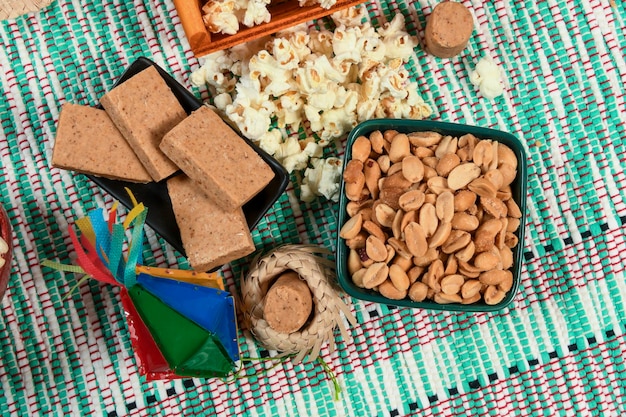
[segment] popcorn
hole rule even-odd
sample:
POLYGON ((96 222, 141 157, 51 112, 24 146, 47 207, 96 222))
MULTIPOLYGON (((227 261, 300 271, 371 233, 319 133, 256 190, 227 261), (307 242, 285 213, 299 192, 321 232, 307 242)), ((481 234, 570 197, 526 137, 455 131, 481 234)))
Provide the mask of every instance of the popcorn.
POLYGON ((363 52, 369 59, 375 61, 380 62, 384 61, 387 53, 386 50, 386 44, 378 37, 371 36, 369 37, 364 37, 360 38, 357 42, 357 48, 363 52))
POLYGON ((206 84, 215 89, 217 93, 228 92, 233 90, 237 80, 230 76, 235 63, 231 54, 227 54, 223 51, 218 51, 209 55, 204 65, 199 69, 191 74, 190 80, 192 84, 199 87, 206 84))
POLYGON ((404 18, 402 14, 396 14, 390 22, 385 23, 382 27, 377 30, 377 33, 384 39, 402 34, 407 34, 404 32, 405 22, 404 18))
POLYGON ((296 131, 299 129, 302 118, 304 104, 304 100, 299 92, 293 91, 289 91, 280 97, 276 105, 277 109, 276 111, 277 125, 279 128, 290 127, 292 131, 296 131))
POLYGON ((382 90, 387 90, 390 95, 397 98, 401 99, 407 97, 408 93, 407 91, 408 81, 408 75, 404 74, 400 71, 396 72, 388 71, 380 78, 380 86, 382 90))
POLYGON ((367 20, 367 9, 364 7, 350 7, 335 12, 331 14, 331 17, 336 26, 340 26, 343 25, 348 27, 352 27, 359 26, 367 20))
POLYGON ((309 43, 310 50, 314 50, 319 55, 324 55, 328 57, 331 57, 333 53, 333 44, 332 46, 333 33, 327 30, 318 30, 312 29, 309 35, 310 40, 309 43))
POLYGON ((361 51, 357 47, 357 41, 362 35, 358 27, 347 28, 342 25, 335 30, 332 40, 333 51, 335 58, 341 61, 345 60, 349 60, 357 63, 361 61, 361 51))
MULTIPOLYGON (((202 17, 205 27, 212 33, 221 33, 229 35, 233 35, 238 32, 241 24, 250 27, 271 22, 271 15, 268 9, 271 0, 209 0, 202 8, 202 17)), ((299 0, 299 6, 301 7, 318 4, 325 9, 329 9, 336 4, 336 0, 299 0)))
POLYGON ((338 158, 334 157, 330 157, 325 159, 316 158, 311 160, 311 167, 307 168, 304 173, 304 177, 302 182, 300 199, 305 202, 312 202, 318 196, 323 196, 327 199, 333 201, 338 201, 340 192, 339 182, 342 174, 342 161, 338 158))
POLYGON ((317 145, 314 141, 309 141, 300 151, 283 158, 281 162, 285 169, 290 173, 296 170, 301 170, 306 168, 310 158, 315 157, 322 157, 322 151, 321 147, 317 145))
MULTIPOLYGON (((340 65, 336 67, 331 63, 326 55, 319 55, 314 58, 311 62, 311 66, 316 69, 316 71, 320 73, 321 77, 326 79, 332 83, 338 83, 340 84, 346 81, 351 64, 348 64, 348 66, 340 65)), ((338 63, 342 63, 344 62, 336 58, 333 62, 338 63)))
POLYGON ((241 21, 244 25, 250 27, 264 23, 270 22, 271 16, 267 8, 271 0, 253 0, 247 1, 243 0, 240 10, 245 10, 243 18, 241 21))
POLYGON ((257 143, 259 147, 269 154, 276 155, 280 151, 281 145, 283 142, 283 136, 281 131, 277 129, 273 129, 266 132, 260 136, 257 143))
POLYGON ((226 93, 222 93, 214 97, 214 104, 216 108, 222 112, 224 112, 227 106, 231 105, 232 103, 232 98, 230 94, 226 93))
POLYGON ((221 33, 229 35, 234 35, 239 31, 240 23, 250 27, 263 23, 269 22, 271 18, 270 14, 267 8, 270 2, 269 0, 209 0, 202 8, 202 14, 203 21, 207 29, 212 33, 221 33))
POLYGON ((296 69, 294 75, 299 92, 304 95, 309 95, 324 91, 327 87, 327 83, 325 83, 319 70, 314 66, 314 62, 310 60, 305 62, 304 66, 296 69))
POLYGON ((321 114, 320 121, 322 128, 319 133, 321 138, 328 140, 339 137, 345 132, 350 130, 358 124, 355 117, 352 112, 341 108, 333 108, 327 111, 326 111, 321 114))
POLYGON ((277 39, 273 44, 272 53, 281 68, 292 70, 298 67, 300 61, 300 57, 298 51, 294 45, 287 39, 277 39))
MULTIPOLYGON (((270 154, 271 150, 273 155, 290 174, 295 170, 301 170, 306 168, 309 161, 312 157, 320 158, 323 153, 322 145, 318 143, 311 137, 304 140, 300 141, 294 136, 289 136, 283 141, 281 136, 270 133, 263 137, 259 143, 260 147, 270 154)), ((271 132, 278 132, 276 130, 271 132)))
POLYGON ((210 0, 202 7, 203 15, 203 22, 209 31, 215 33, 222 33, 230 35, 233 35, 237 33, 239 29, 239 22, 234 12, 235 12, 237 5, 234 0, 210 0))
POLYGON ((299 0, 299 5, 300 7, 304 7, 313 5, 318 4, 323 8, 328 9, 332 7, 336 2, 336 0, 299 0))
POLYGON ((336 0, 320 0, 319 3, 322 8, 326 9, 330 9, 336 2, 336 0))
POLYGON ((474 85, 479 87, 479 91, 486 99, 491 100, 503 93, 503 88, 501 84, 501 75, 499 66, 489 58, 483 57, 477 63, 474 70, 470 74, 470 82, 474 85))
POLYGON ((312 52, 309 46, 310 38, 307 32, 308 28, 304 23, 279 32, 274 40, 274 46, 282 40, 287 41, 295 54, 300 63, 310 56, 312 52))
POLYGON ((258 54, 251 57, 248 70, 251 78, 259 81, 259 89, 258 93, 263 93, 270 96, 279 97, 292 89, 291 82, 291 70, 282 66, 268 51, 261 50, 258 54))
POLYGON ((404 58, 408 56, 412 53, 414 46, 416 42, 415 39, 407 34, 394 34, 394 35, 383 38, 382 42, 385 46, 385 54, 387 58, 404 58))
MULTIPOLYGON (((411 81, 404 65, 418 41, 404 30, 404 16, 398 14, 381 28, 375 29, 367 19, 366 9, 357 7, 336 12, 331 15, 336 24, 336 31, 309 29, 304 24, 278 32, 272 37, 248 44, 246 48, 237 47, 207 56, 200 69, 192 74, 192 81, 196 86, 204 82, 213 93, 215 105, 243 135, 254 141, 263 149, 282 163, 289 172, 306 169, 309 173, 302 185, 304 195, 332 195, 331 185, 318 186, 322 173, 332 168, 322 157, 324 147, 335 139, 340 138, 360 122, 376 117, 421 118, 427 117, 433 112, 419 95, 417 83, 411 81), (294 134, 305 129, 307 140, 298 140, 294 134)), ((322 181, 339 180, 327 172, 322 181)))

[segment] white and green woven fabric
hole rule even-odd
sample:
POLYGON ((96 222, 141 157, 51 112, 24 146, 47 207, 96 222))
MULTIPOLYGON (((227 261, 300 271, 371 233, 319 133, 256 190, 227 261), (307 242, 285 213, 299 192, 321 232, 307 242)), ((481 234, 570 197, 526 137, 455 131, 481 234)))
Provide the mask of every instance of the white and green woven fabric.
MULTIPOLYGON (((95 105, 130 63, 142 55, 153 60, 201 99, 208 100, 208 92, 190 86, 190 74, 201 65, 190 50, 172 0, 56 0, 42 11, 0 22, 0 122, 0 196, 13 224, 15 251, 11 279, 0 309, 0 414, 15 416, 178 416, 402 416, 409 415, 536 416, 626 416, 626 173, 626 7, 621 0, 551 1, 463 1, 475 18, 475 29, 466 51, 451 60, 439 60, 417 48, 407 65, 425 100, 434 108, 433 119, 491 127, 511 132, 523 141, 528 158, 527 223, 521 289, 511 306, 497 313, 454 313, 396 308, 353 300, 352 308, 359 326, 348 326, 349 340, 337 335, 334 353, 325 345, 321 354, 342 388, 338 399, 321 363, 298 364, 257 361, 246 365, 244 378, 227 381, 219 379, 182 379, 166 382, 148 382, 139 374, 117 289, 89 280, 68 297, 77 277, 40 266, 43 258, 71 264, 74 254, 68 232, 74 220, 96 207, 111 207, 113 199, 84 176, 50 167, 52 148, 61 105, 66 102, 95 105), (483 98, 468 78, 481 56, 490 56, 505 73, 505 93, 492 101, 483 98)), ((252 233, 259 252, 287 243, 311 243, 334 250, 337 204, 321 199, 309 204, 299 202, 298 175, 293 174, 289 188, 252 233)), ((376 27, 402 12, 409 33, 420 36, 436 1, 372 0, 364 4, 376 27)), ((144 251, 146 265, 187 267, 185 259, 150 229, 144 251)), ((228 286, 233 290, 249 259, 240 260, 222 270, 228 286)), ((242 357, 271 357, 240 331, 242 357)))

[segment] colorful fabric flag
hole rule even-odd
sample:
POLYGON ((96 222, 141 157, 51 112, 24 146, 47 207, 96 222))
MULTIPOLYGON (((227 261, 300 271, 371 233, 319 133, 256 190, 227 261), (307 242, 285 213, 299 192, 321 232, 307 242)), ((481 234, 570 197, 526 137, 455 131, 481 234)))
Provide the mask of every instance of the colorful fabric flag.
POLYGON ((239 358, 239 350, 234 299, 230 293, 224 290, 222 279, 217 272, 209 273, 152 267, 141 265, 145 221, 147 209, 140 203, 136 203, 123 224, 116 223, 116 204, 106 218, 102 209, 96 209, 87 216, 76 221, 80 234, 70 229, 70 236, 77 254, 77 267, 45 262, 47 266, 74 272, 82 272, 101 282, 122 287, 121 298, 140 372, 149 380, 185 377, 223 377, 232 373, 239 358), (131 239, 126 242, 127 231, 131 239))

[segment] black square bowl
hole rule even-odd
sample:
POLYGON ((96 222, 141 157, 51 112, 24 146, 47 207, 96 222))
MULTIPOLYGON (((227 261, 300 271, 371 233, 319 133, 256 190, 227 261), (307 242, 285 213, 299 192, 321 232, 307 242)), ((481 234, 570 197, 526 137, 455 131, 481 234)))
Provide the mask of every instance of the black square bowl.
MULTIPOLYGON (((110 194, 128 208, 132 208, 132 202, 125 188, 128 188, 139 202, 143 203, 148 209, 146 223, 151 227, 166 241, 182 254, 185 255, 178 226, 173 211, 165 180, 143 184, 114 180, 91 175, 87 175, 88 178, 110 194)), ((251 147, 271 168, 275 175, 271 182, 253 198, 242 207, 249 229, 252 231, 285 190, 289 182, 289 175, 279 162, 245 137, 242 137, 251 147)), ((152 61, 144 57, 140 57, 130 65, 120 77, 115 86, 120 84, 150 66, 154 66, 170 88, 181 104, 185 111, 189 114, 203 105, 198 99, 164 70, 152 61)))

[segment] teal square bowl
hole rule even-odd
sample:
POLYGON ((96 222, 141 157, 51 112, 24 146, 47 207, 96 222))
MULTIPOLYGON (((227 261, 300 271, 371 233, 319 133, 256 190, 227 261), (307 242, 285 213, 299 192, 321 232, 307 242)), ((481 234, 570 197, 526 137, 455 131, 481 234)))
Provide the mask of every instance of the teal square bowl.
POLYGON ((524 240, 526 210, 527 176, 527 159, 522 143, 512 134, 497 130, 467 125, 436 121, 393 119, 374 119, 359 124, 350 133, 347 139, 343 164, 344 171, 351 158, 352 143, 360 136, 369 137, 372 132, 377 131, 395 130, 401 133, 407 133, 423 131, 434 131, 444 135, 458 137, 469 133, 480 139, 491 139, 507 145, 515 154, 518 160, 517 176, 511 185, 512 197, 519 207, 522 214, 519 227, 515 233, 518 239, 518 244, 512 249, 513 255, 513 264, 510 269, 513 275, 513 285, 503 300, 497 304, 491 305, 487 304, 482 300, 472 304, 462 304, 458 303, 440 304, 428 299, 421 302, 416 302, 407 297, 401 300, 395 300, 387 298, 374 290, 362 288, 354 284, 348 271, 348 258, 349 250, 343 238, 339 237, 339 231, 348 219, 346 208, 349 201, 345 193, 345 184, 342 179, 337 232, 337 246, 336 261, 337 277, 340 285, 346 293, 355 298, 367 301, 390 305, 437 310, 443 310, 465 312, 488 312, 500 310, 509 305, 516 295, 519 289, 524 240))

